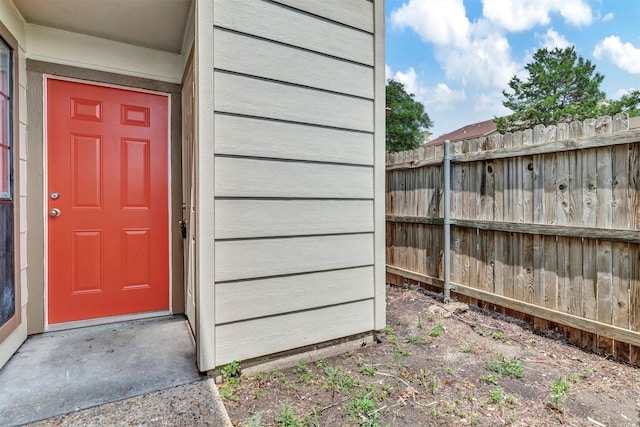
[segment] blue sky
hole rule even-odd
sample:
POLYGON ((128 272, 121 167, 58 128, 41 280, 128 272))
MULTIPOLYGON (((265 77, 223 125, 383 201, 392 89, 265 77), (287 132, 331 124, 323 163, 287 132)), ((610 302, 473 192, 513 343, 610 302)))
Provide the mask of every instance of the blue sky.
POLYGON ((596 64, 596 70, 605 76, 601 87, 609 99, 617 99, 626 92, 640 87, 640 1, 636 0, 386 0, 386 76, 404 83, 407 90, 423 103, 434 124, 431 130, 435 137, 466 125, 510 113, 502 104, 502 90, 508 88, 508 82, 514 74, 526 79, 524 67, 538 48, 544 47, 553 48, 574 45, 578 54, 596 64))

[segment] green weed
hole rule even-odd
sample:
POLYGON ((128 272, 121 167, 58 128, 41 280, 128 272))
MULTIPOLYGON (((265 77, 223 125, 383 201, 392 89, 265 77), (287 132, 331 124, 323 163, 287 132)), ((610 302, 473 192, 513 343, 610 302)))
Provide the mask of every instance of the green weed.
POLYGON ((279 427, 300 427, 300 422, 297 418, 293 412, 293 408, 288 401, 282 404, 280 413, 276 416, 275 421, 275 425, 279 427))
POLYGON ((570 389, 570 384, 564 379, 565 378, 561 376, 556 379, 551 388, 551 399, 554 405, 558 406, 565 398, 570 389))
POLYGON ((376 409, 377 404, 381 401, 385 394, 380 392, 373 383, 367 386, 366 388, 356 391, 354 397, 347 407, 349 413, 349 417, 352 422, 356 422, 362 427, 379 427, 380 413, 385 407, 376 409))
POLYGON ((397 345, 393 348, 392 353, 392 357, 394 361, 398 360, 400 356, 404 356, 405 357, 411 355, 411 353, 407 350, 403 349, 398 345, 397 345))
POLYGON ((429 335, 433 338, 437 338, 443 333, 444 329, 442 323, 438 323, 431 331, 429 335))
POLYGON ((460 350, 463 353, 472 353, 474 352, 476 347, 476 343, 473 341, 469 343, 462 346, 460 350))
POLYGON ((412 335, 407 338, 407 342, 411 344, 424 344, 427 342, 424 340, 416 335, 412 335))
POLYGON ((361 374, 369 376, 374 376, 377 371, 377 367, 370 365, 364 365, 364 364, 360 366, 359 370, 361 374))
POLYGON ((498 340, 505 340, 505 334, 502 332, 495 332, 492 334, 492 338, 498 340))
POLYGON ((348 372, 344 373, 339 368, 335 368, 327 366, 324 371, 327 376, 327 385, 329 389, 333 389, 342 392, 349 392, 353 388, 355 384, 355 380, 353 376, 348 372))
POLYGON ((496 404, 502 402, 502 401, 504 397, 504 391, 502 387, 498 386, 494 386, 491 391, 488 399, 488 403, 496 404))
POLYGON ((236 361, 233 361, 221 369, 221 373, 224 381, 224 385, 220 389, 220 397, 225 400, 233 401, 237 401, 238 397, 236 393, 240 383, 240 379, 241 369, 240 362, 236 361))
POLYGON ((497 380, 501 378, 501 375, 497 373, 491 373, 493 374, 488 374, 484 376, 480 377, 480 380, 489 384, 493 385, 497 385, 498 384, 497 380))
POLYGON ((304 417, 303 424, 304 426, 313 427, 318 427, 320 426, 320 422, 319 417, 320 413, 319 409, 323 407, 320 404, 318 408, 315 404, 311 409, 311 412, 304 417))
POLYGON ((325 360, 321 359, 321 360, 316 361, 315 366, 321 369, 325 369, 328 365, 328 364, 325 360))
POLYGON ((297 375, 299 381, 309 384, 313 383, 313 373, 311 369, 307 365, 305 361, 300 361, 296 367, 295 372, 297 375))
POLYGON ((262 413, 258 412, 249 418, 244 421, 241 425, 241 427, 261 427, 265 426, 264 419, 263 421, 262 413))
POLYGON ((234 360, 230 363, 225 366, 221 369, 221 373, 224 381, 230 385, 237 386, 239 383, 241 371, 241 367, 240 362, 234 360))
POLYGON ((219 390, 219 394, 220 396, 223 400, 232 401, 237 401, 238 397, 236 393, 237 389, 238 388, 230 385, 230 384, 226 384, 222 386, 221 386, 219 390))
POLYGON ((422 319, 420 318, 418 318, 417 327, 419 329, 423 329, 424 325, 424 323, 422 319))
POLYGON ((516 358, 504 358, 504 356, 500 362, 494 360, 490 362, 487 368, 490 371, 499 373, 500 375, 507 376, 513 378, 522 378, 524 375, 524 368, 521 361, 516 358))
POLYGON ((387 325, 384 329, 384 331, 389 338, 391 342, 396 343, 398 339, 398 338, 393 328, 392 327, 387 325))

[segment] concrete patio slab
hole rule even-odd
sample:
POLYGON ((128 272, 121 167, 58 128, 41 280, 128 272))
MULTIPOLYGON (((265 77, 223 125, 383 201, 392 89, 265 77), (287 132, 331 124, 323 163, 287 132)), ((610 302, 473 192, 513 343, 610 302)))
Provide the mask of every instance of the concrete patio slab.
POLYGON ((159 318, 141 320, 47 333, 30 337, 0 372, 0 425, 19 425, 130 398, 136 396, 173 388, 189 383, 202 382, 195 364, 195 349, 186 321, 182 316, 168 316, 159 318))

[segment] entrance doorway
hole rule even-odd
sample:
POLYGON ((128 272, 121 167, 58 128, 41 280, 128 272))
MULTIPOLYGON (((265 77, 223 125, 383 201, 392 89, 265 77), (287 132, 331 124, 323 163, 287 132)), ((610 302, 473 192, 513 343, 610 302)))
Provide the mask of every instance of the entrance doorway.
POLYGON ((47 257, 48 276, 47 291, 47 319, 50 324, 167 310, 169 306, 168 167, 168 96, 67 80, 47 79, 46 84, 47 182, 46 197, 48 230, 47 257))

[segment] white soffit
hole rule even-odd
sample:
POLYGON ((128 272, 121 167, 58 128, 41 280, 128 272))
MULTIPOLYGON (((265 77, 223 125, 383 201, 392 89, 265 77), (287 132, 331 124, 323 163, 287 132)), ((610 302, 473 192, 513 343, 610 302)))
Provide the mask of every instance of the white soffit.
POLYGON ((28 23, 49 27, 168 52, 181 54, 184 34, 193 0, 13 0, 28 23))

